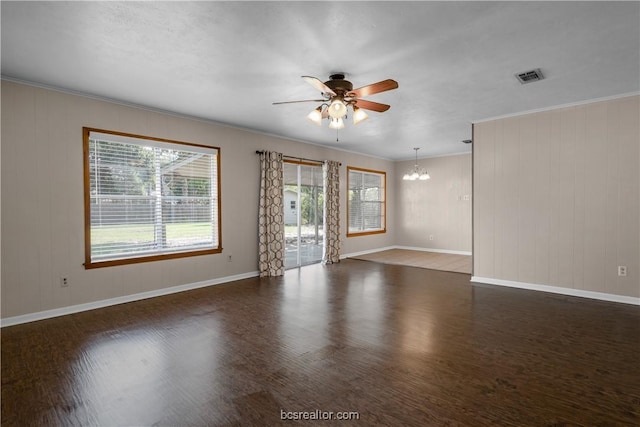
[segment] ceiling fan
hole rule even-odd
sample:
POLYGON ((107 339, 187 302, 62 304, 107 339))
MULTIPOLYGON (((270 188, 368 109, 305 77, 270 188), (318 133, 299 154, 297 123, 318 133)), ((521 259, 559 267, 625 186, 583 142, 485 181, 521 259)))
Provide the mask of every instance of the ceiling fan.
POLYGON ((378 112, 383 112, 389 109, 390 105, 375 102, 362 99, 363 97, 398 88, 398 83, 391 79, 385 80, 355 89, 350 81, 345 80, 345 74, 332 74, 328 81, 323 82, 316 77, 302 76, 305 81, 321 92, 322 99, 315 99, 295 101, 274 102, 273 105, 307 102, 321 102, 322 104, 311 112, 307 117, 317 125, 321 125, 322 119, 329 118, 329 128, 340 129, 344 128, 344 121, 349 105, 353 111, 353 123, 357 124, 369 117, 363 110, 368 110, 378 112))

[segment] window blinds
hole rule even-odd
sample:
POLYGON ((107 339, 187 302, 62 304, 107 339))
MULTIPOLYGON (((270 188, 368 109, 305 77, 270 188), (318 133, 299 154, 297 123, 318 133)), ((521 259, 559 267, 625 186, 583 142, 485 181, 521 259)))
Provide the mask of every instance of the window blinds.
POLYGON ((167 142, 108 133, 90 132, 88 139, 89 172, 90 248, 91 262, 97 262, 215 248, 219 247, 218 228, 218 149, 167 142))
POLYGON ((349 200, 348 210, 349 214, 349 233, 356 233, 380 231, 385 229, 385 174, 372 171, 366 171, 355 169, 348 169, 349 200))

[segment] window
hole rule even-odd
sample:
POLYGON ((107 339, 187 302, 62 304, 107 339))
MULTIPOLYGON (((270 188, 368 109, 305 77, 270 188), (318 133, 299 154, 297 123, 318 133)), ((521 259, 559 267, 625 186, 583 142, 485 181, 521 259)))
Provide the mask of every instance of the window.
POLYGON ((382 233, 386 233, 386 224, 385 220, 386 212, 386 172, 363 169, 352 167, 347 167, 348 175, 348 198, 347 213, 349 221, 349 225, 347 236, 351 236, 382 233))
POLYGON ((219 164, 219 148, 88 128, 83 128, 84 136, 85 249, 85 268, 92 268, 221 252, 220 231, 219 164))
POLYGON ((290 202, 290 209, 295 210, 296 208, 296 202, 297 201, 293 200, 291 201, 290 202))

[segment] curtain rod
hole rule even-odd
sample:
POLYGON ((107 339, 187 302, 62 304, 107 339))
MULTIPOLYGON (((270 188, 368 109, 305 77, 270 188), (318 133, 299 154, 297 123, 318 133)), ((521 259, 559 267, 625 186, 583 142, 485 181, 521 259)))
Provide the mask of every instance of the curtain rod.
MULTIPOLYGON (((311 159, 300 157, 291 156, 285 155, 283 153, 283 157, 290 159, 298 160, 303 161, 307 161, 319 163, 324 163, 324 161, 311 159)), ((265 152, 264 150, 256 150, 256 154, 261 154, 265 152)), ((339 163, 340 166, 342 166, 342 163, 339 163)))

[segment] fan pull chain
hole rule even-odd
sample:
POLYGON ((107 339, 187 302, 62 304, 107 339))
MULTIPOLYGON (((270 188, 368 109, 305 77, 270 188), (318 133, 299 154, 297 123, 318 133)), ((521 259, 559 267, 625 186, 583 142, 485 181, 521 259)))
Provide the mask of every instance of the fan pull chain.
POLYGON ((336 142, 339 142, 339 129, 336 129, 336 142))

